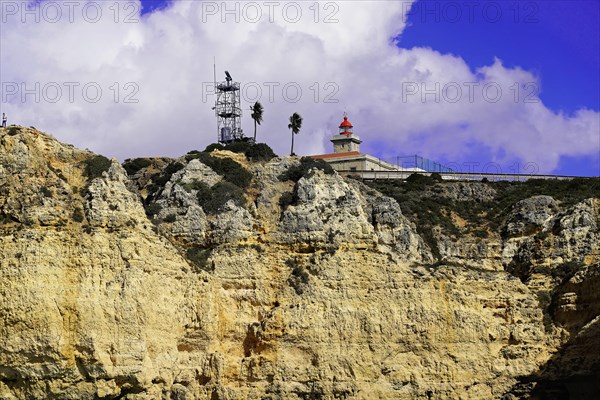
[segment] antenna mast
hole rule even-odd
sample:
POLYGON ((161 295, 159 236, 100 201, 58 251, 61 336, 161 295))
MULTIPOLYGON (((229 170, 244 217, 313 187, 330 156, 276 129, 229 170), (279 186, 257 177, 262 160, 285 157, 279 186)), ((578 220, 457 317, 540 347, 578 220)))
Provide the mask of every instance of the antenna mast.
MULTIPOLYGON (((213 68, 214 76, 214 80, 215 90, 216 88, 216 61, 216 57, 213 57, 213 68)), ((216 94, 216 91, 215 92, 216 94)))

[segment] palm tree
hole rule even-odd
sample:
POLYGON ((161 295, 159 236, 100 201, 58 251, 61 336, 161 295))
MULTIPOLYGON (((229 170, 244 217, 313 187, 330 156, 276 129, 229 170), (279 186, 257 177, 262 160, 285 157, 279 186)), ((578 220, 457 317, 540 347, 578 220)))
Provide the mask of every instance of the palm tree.
POLYGON ((250 107, 250 108, 252 112, 251 116, 254 121, 254 141, 256 144, 256 138, 257 124, 260 125, 263 119, 263 111, 264 111, 263 107, 261 103, 257 101, 254 105, 250 107))
POLYGON ((295 155, 293 151, 294 143, 294 135, 299 133, 299 132, 301 128, 303 119, 298 113, 294 113, 289 119, 290 123, 287 127, 292 130, 292 135, 291 156, 295 155))

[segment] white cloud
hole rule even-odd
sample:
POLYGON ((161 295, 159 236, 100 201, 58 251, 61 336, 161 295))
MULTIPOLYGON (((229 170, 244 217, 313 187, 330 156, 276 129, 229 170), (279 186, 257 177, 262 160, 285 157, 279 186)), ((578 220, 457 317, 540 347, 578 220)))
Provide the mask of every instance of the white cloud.
POLYGON ((74 10, 74 22, 69 21, 68 9, 63 7, 63 17, 56 23, 46 22, 42 11, 40 24, 27 14, 25 23, 2 3, 1 68, 3 85, 24 82, 28 89, 47 87, 38 104, 30 93, 23 103, 20 92, 10 96, 2 107, 11 117, 10 122, 35 126, 78 146, 121 158, 148 155, 180 155, 216 140, 216 122, 211 108, 214 98, 202 92, 213 78, 213 57, 217 58, 219 80, 226 68, 247 87, 243 125, 247 136, 253 134, 253 125, 247 110, 259 86, 266 115, 257 137, 271 145, 280 155, 289 152, 290 135, 286 119, 296 110, 304 116, 304 126, 296 142, 297 154, 313 154, 329 151, 328 136, 335 131, 345 109, 366 144, 377 143, 384 156, 425 152, 430 155, 460 160, 468 154, 467 142, 489 147, 495 161, 535 162, 546 172, 556 167, 560 155, 593 155, 598 153, 599 114, 585 109, 568 116, 551 111, 542 104, 536 94, 525 101, 527 93, 540 85, 538 78, 526 70, 505 68, 500 60, 472 72, 461 58, 425 48, 397 49, 391 39, 404 29, 404 17, 410 1, 359 1, 319 2, 318 16, 313 2, 283 2, 271 9, 260 1, 249 7, 247 2, 227 2, 230 11, 238 4, 239 22, 235 23, 235 12, 225 15, 221 2, 175 1, 170 7, 143 17, 130 13, 141 8, 138 2, 123 2, 117 16, 113 2, 80 1, 74 10), (96 104, 85 100, 82 88, 89 83, 87 97, 95 97, 94 86, 102 88, 102 98, 96 104), (56 104, 47 100, 55 96, 51 81, 62 86, 62 96, 56 104), (102 18, 96 23, 89 23, 96 5, 102 6, 102 18), (77 82, 72 103, 65 82, 77 82), (302 98, 296 103, 294 86, 302 88, 302 98), (438 102, 433 92, 422 98, 423 88, 438 93, 438 102), (302 15, 294 22, 298 15, 294 4, 302 5, 302 15), (259 8, 263 18, 250 23, 259 8), (138 103, 125 103, 127 94, 138 103), (127 16, 139 22, 124 23, 127 16), (515 84, 531 86, 517 90, 515 84), (269 93, 269 85, 276 85, 273 93, 269 93), (495 100, 497 87, 503 91, 495 100), (288 84, 287 96, 282 89, 288 84), (457 98, 457 87, 463 91, 457 98))

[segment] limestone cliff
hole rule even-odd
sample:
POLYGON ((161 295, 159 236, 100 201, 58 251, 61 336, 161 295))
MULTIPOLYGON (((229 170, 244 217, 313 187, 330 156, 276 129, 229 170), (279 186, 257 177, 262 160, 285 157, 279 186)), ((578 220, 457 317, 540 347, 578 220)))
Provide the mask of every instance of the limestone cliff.
MULTIPOLYGON (((358 181, 312 169, 291 180, 288 173, 302 164, 296 157, 251 163, 244 155, 225 151, 193 152, 176 160, 154 159, 126 167, 62 143, 32 128, 0 129, 0 399, 455 399, 498 399, 557 394, 593 398, 598 395, 600 327, 598 228, 600 199, 595 195, 567 205, 547 196, 526 198, 504 210, 501 225, 484 237, 471 234, 457 215, 451 215, 460 234, 453 236, 434 226, 426 238, 418 222, 403 215, 403 205, 358 181)), ((495 201, 495 189, 481 183, 440 184, 423 191, 423 198, 449 198, 453 201, 495 201)))

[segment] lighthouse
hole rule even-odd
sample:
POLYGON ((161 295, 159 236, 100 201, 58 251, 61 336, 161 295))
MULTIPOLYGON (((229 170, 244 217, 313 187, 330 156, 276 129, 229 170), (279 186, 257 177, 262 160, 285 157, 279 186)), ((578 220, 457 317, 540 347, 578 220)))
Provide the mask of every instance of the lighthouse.
POLYGON ((334 147, 334 154, 343 153, 355 152, 360 153, 359 146, 362 142, 359 136, 353 133, 353 126, 348 119, 348 115, 344 114, 343 122, 339 125, 339 133, 332 138, 331 141, 334 147))
POLYGON ((324 154, 311 156, 312 158, 321 159, 329 163, 335 171, 353 173, 357 172, 380 171, 399 171, 400 167, 386 162, 370 155, 361 153, 359 145, 363 142, 355 132, 352 123, 348 120, 348 116, 344 113, 343 121, 341 123, 338 131, 330 140, 333 144, 334 152, 329 154, 324 154))

